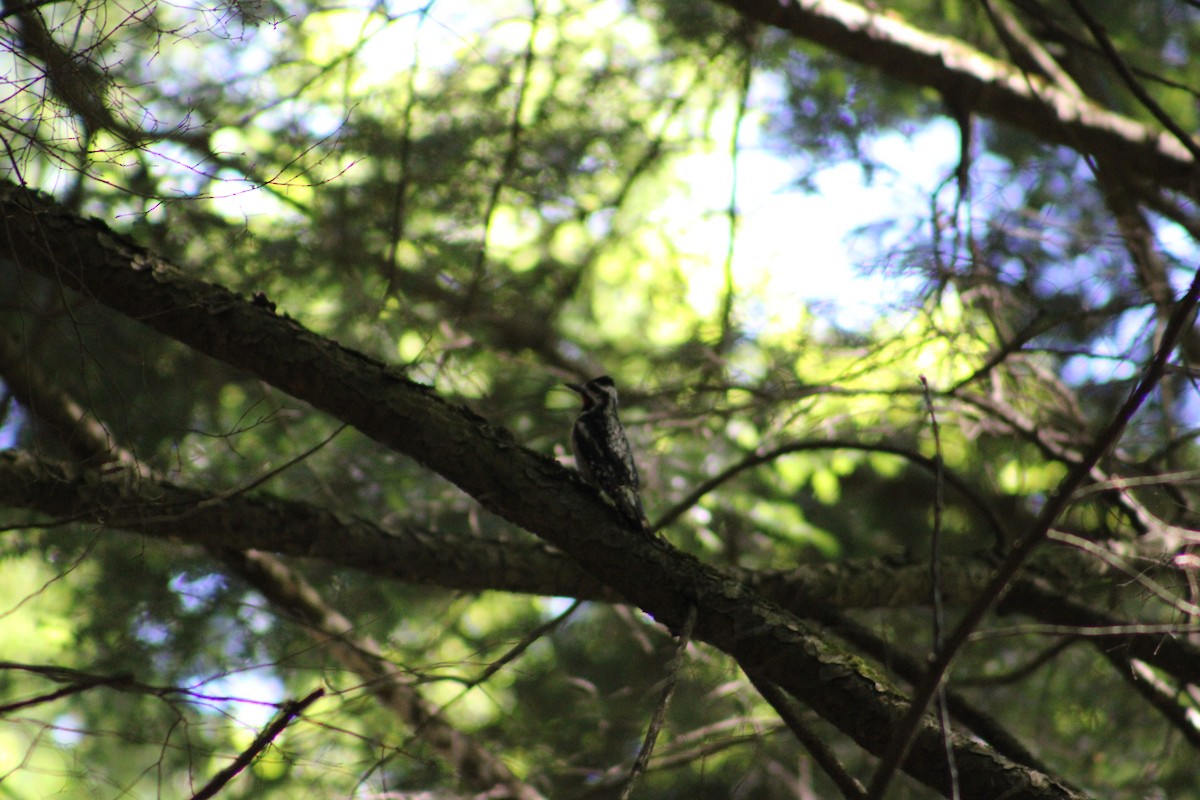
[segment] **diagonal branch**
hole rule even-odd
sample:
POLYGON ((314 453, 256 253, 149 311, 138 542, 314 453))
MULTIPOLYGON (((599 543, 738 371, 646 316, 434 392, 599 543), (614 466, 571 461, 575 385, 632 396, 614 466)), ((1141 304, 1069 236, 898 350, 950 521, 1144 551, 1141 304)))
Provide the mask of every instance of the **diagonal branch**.
POLYGON ((961 40, 929 34, 902 21, 891 9, 875 11, 844 0, 719 0, 745 16, 780 29, 899 80, 935 89, 965 110, 1026 131, 1041 139, 1063 145, 1083 154, 1112 157, 1148 182, 1196 196, 1200 193, 1193 145, 1185 146, 1176 137, 1116 113, 984 53, 961 40))
MULTIPOLYGON (((248 371, 345 422, 453 482, 489 510, 534 533, 574 558, 585 570, 672 629, 680 628, 691 605, 697 608, 695 637, 725 651, 743 665, 808 705, 872 753, 881 753, 907 705, 903 694, 787 612, 720 572, 662 542, 632 533, 579 477, 547 457, 518 446, 510 435, 467 409, 447 403, 429 388, 408 380, 382 363, 323 338, 216 285, 196 280, 98 222, 82 220, 32 191, 0 184, 0 254, 215 358, 248 371)), ((1071 798, 1079 794, 1044 775, 1017 765, 980 743, 951 734, 956 761, 964 765, 959 782, 966 796, 994 796, 997 792, 1030 798, 1071 798)), ((942 791, 948 791, 947 776, 935 760, 913 757, 903 765, 913 777, 942 791)), ((915 739, 920 753, 943 748, 937 726, 922 716, 915 739)))
POLYGON ((752 674, 746 675, 762 696, 772 707, 809 753, 813 760, 829 777, 847 800, 860 800, 865 797, 865 787, 844 768, 833 750, 802 718, 803 707, 771 682, 759 679, 752 674))
POLYGON ((1193 160, 1200 159, 1200 149, 1192 135, 1185 130, 1157 103, 1123 59, 1101 24, 1088 12, 1087 7, 1078 0, 1067 0, 1068 4, 1087 28, 1102 51, 1131 92, 1144 107, 1191 153, 1193 160))
POLYGON ((193 795, 192 800, 207 800, 213 797, 231 780, 251 764, 256 757, 282 733, 285 728, 309 706, 324 695, 324 689, 318 687, 302 699, 287 702, 276 717, 231 764, 215 774, 208 783, 193 795))
POLYGON ((902 724, 893 731, 891 740, 871 785, 871 797, 882 797, 894 772, 904 760, 910 733, 923 724, 927 706, 937 692, 952 662, 975 628, 996 603, 1033 552, 1046 538, 1056 521, 1072 501, 1075 494, 1087 481, 1094 467, 1118 442, 1125 429, 1162 378, 1168 361, 1185 328, 1193 317, 1200 295, 1200 271, 1198 269, 1188 290, 1176 305, 1166 326, 1160 344, 1128 398, 1078 463, 1067 474, 1049 498, 1028 532, 1016 543, 976 602, 970 607, 930 666, 927 676, 917 688, 902 724))

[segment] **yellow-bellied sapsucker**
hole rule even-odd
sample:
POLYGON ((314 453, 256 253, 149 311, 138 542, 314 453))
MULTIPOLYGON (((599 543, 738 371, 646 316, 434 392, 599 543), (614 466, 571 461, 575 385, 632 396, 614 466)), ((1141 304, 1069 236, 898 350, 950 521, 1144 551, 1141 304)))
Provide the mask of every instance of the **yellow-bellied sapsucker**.
POLYGON ((572 428, 571 442, 578 470, 587 481, 600 490, 615 506, 624 520, 636 530, 649 532, 650 528, 639 497, 640 481, 630 445, 618 416, 618 394, 613 380, 606 375, 591 380, 582 385, 565 384, 581 396, 584 405, 572 428))

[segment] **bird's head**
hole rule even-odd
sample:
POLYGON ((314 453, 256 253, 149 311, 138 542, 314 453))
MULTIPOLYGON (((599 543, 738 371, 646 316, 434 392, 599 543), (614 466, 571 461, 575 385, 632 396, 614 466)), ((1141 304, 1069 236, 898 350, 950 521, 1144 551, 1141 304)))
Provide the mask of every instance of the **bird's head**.
POLYGON ((588 381, 582 385, 569 383, 565 385, 580 395, 583 402, 583 411, 596 407, 602 407, 609 404, 615 407, 618 399, 617 390, 611 377, 604 375, 588 381))

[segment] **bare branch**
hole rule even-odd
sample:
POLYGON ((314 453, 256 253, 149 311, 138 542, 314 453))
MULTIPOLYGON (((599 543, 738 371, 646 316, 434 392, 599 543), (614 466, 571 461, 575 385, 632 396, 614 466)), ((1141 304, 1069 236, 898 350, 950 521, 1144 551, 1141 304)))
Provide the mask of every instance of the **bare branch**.
POLYGON ((214 775, 207 784, 193 795, 192 800, 207 800, 213 797, 231 780, 252 763, 255 758, 297 717, 307 708, 324 695, 324 689, 319 687, 304 698, 287 702, 273 721, 264 728, 247 749, 238 755, 234 762, 214 775))
MULTIPOLYGON (((701 483, 652 524, 655 531, 668 527, 704 496, 742 472, 774 461, 786 455, 803 452, 827 450, 845 450, 896 455, 936 475, 939 468, 935 460, 909 448, 883 443, 873 443, 839 439, 826 440, 809 440, 786 443, 764 451, 754 452, 701 483)), ((1006 529, 991 506, 967 483, 942 467, 941 475, 946 484, 953 487, 990 523, 994 537, 1000 545, 1008 540, 1006 529)))
POLYGON ((831 748, 805 723, 802 717, 803 710, 795 700, 770 681, 756 678, 751 672, 748 677, 762 696, 774 709, 821 769, 829 776, 844 797, 850 800, 860 800, 866 797, 866 790, 863 784, 846 771, 831 748))
POLYGON ((943 96, 954 98, 963 109, 1027 131, 1044 140, 1064 145, 1085 154, 1113 156, 1150 182, 1196 196, 1200 189, 1192 147, 1185 147, 1175 136, 1152 129, 1130 118, 1122 116, 991 57, 960 40, 929 34, 905 23, 889 9, 876 11, 842 0, 720 0, 724 4, 753 19, 781 29, 865 65, 879 69, 889 77, 938 90, 943 96))
POLYGON ((1153 98, 1145 89, 1116 49, 1103 27, 1079 0, 1066 0, 1072 9, 1087 28, 1109 61, 1130 90, 1141 104, 1190 152, 1194 161, 1200 160, 1200 148, 1190 134, 1179 125, 1153 98))
POLYGON ((665 722, 666 714, 677 683, 678 676, 696 622, 696 610, 693 605, 689 610, 682 627, 679 632, 675 649, 666 669, 667 674, 664 685, 642 745, 621 791, 620 800, 628 800, 639 778, 644 772, 651 756, 658 736, 665 722))

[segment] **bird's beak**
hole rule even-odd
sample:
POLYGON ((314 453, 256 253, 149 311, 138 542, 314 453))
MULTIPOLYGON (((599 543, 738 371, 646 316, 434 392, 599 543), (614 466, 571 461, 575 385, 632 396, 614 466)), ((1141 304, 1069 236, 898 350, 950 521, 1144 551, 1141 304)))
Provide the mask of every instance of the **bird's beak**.
POLYGON ((571 383, 564 383, 564 385, 572 390, 578 394, 582 396, 585 394, 584 388, 580 385, 575 384, 571 383))

